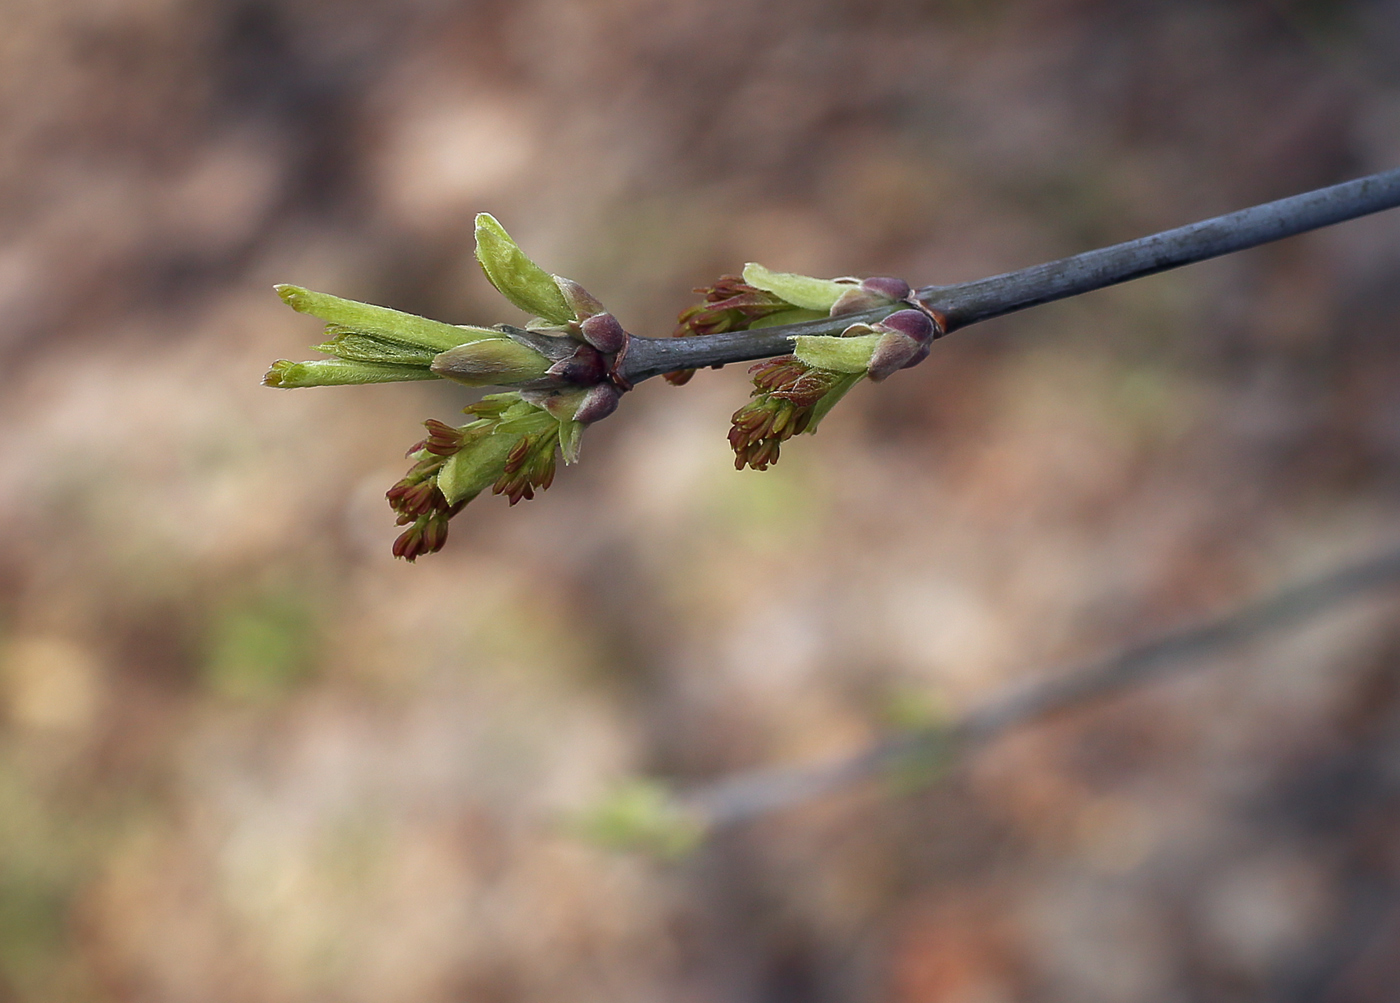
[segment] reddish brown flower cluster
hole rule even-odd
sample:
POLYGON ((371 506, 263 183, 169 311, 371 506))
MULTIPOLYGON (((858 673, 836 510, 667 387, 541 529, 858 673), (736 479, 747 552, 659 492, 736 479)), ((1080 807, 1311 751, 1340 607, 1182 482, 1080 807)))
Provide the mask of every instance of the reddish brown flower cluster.
MULTIPOLYGON (((794 309, 792 305, 776 296, 746 283, 738 275, 722 275, 711 287, 697 287, 692 291, 703 296, 703 301, 683 311, 678 317, 678 324, 672 336, 677 337, 708 335, 734 330, 745 330, 757 321, 777 313, 794 309)), ((675 385, 684 385, 694 374, 695 370, 681 370, 665 374, 665 379, 675 385)))
POLYGON ((788 355, 771 359, 751 367, 755 386, 752 400, 734 413, 728 439, 735 453, 736 470, 747 466, 764 471, 779 458, 781 442, 807 429, 813 419, 818 403, 841 383, 850 381, 849 377, 825 370, 808 367, 794 356, 788 355))
POLYGON ((409 456, 421 449, 439 457, 449 457, 461 449, 465 442, 465 437, 461 430, 436 419, 427 419, 424 424, 428 431, 428 437, 417 444, 408 451, 409 456))
MULTIPOLYGON (((557 431, 552 426, 549 431, 526 434, 511 450, 506 459, 503 472, 491 489, 494 494, 506 494, 512 506, 522 499, 533 500, 536 489, 543 491, 549 487, 554 477, 557 450, 559 442, 557 431)), ((492 395, 463 409, 465 414, 473 418, 499 422, 516 402, 512 394, 492 395)), ((440 423, 434 423, 457 434, 458 444, 451 452, 461 448, 466 437, 459 431, 440 423)))
POLYGON ((393 555, 413 562, 419 555, 439 551, 447 539, 449 520, 466 504, 449 505, 436 482, 436 476, 448 458, 463 447, 464 441, 461 431, 435 419, 430 419, 424 423, 429 433, 426 439, 414 445, 407 453, 411 457, 417 455, 419 459, 404 478, 388 490, 386 496, 397 517, 397 525, 409 525, 408 529, 397 538, 393 546, 393 555))
POLYGON ((526 435, 512 449, 507 458, 503 473, 493 486, 493 494, 506 494, 512 506, 522 499, 530 500, 534 499, 534 489, 545 490, 552 484, 556 467, 556 453, 559 441, 557 433, 526 435))

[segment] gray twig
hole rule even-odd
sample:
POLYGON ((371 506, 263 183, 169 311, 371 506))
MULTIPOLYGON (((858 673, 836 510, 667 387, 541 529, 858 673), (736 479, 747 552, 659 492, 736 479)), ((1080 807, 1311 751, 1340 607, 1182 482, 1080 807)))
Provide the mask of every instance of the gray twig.
POLYGON ((1331 610, 1344 601, 1400 581, 1400 548, 1284 590, 1224 617, 1173 632, 1103 660, 1053 675, 1051 679, 1020 688, 949 725, 937 726, 881 740, 853 755, 812 767, 756 770, 685 793, 680 800, 708 830, 735 824, 812 800, 883 774, 902 763, 921 760, 930 753, 955 754, 991 740, 1017 726, 1077 708, 1161 676, 1199 665, 1203 658, 1264 634, 1331 610))
MULTIPOLYGON (((1400 206, 1400 168, 1275 201, 1142 238, 1009 273, 950 286, 930 286, 918 290, 919 299, 943 319, 946 332, 987 319, 1240 250, 1373 213, 1400 206)), ((891 310, 876 310, 796 325, 675 339, 632 338, 622 369, 626 379, 634 383, 665 372, 765 358, 790 352, 792 338, 805 334, 839 334, 853 322, 877 320, 891 310)))

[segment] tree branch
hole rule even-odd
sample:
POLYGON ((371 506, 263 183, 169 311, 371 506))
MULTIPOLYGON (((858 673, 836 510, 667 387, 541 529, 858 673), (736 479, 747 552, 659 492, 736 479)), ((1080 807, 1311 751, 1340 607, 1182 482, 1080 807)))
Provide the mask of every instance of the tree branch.
POLYGON ((1347 600, 1400 581, 1400 548, 1285 590, 1224 617, 1171 633, 1108 658, 1019 689, 952 723, 884 739, 851 756, 819 766, 752 771, 681 795, 680 802, 706 831, 739 823, 815 799, 880 775, 905 762, 919 761, 931 754, 954 755, 994 739, 1017 726, 1074 709, 1164 675, 1198 665, 1200 659, 1278 629, 1324 613, 1347 600))
MULTIPOLYGON (((945 332, 1032 306, 1061 299, 1400 206, 1400 168, 1275 201, 1142 238, 1009 273, 950 286, 929 286, 918 290, 917 297, 942 319, 945 332)), ((893 311, 892 307, 794 325, 697 337, 662 339, 632 337, 621 374, 632 384, 665 372, 760 359, 787 353, 797 335, 838 335, 853 322, 873 322, 893 311)))

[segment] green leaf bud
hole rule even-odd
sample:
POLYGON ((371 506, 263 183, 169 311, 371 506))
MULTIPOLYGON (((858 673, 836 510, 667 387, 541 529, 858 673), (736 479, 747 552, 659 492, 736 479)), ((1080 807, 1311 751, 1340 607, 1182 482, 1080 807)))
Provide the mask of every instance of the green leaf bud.
POLYGON ((555 324, 564 324, 577 319, 554 277, 542 269, 524 254, 497 220, 489 214, 480 212, 475 219, 476 256, 489 280, 498 291, 519 308, 555 324))
POLYGON ((388 340, 439 352, 484 337, 499 337, 499 332, 481 328, 455 326, 387 308, 345 299, 287 284, 281 284, 274 287, 280 297, 295 310, 317 317, 342 328, 380 336, 388 340))
POLYGON ((772 272, 760 264, 750 262, 744 266, 743 279, 747 284, 763 291, 768 292, 797 307, 818 311, 825 315, 845 291, 858 287, 855 280, 827 280, 791 273, 772 272))
POLYGON ((664 785, 652 780, 635 780, 617 788, 585 812, 572 819, 571 829, 583 838, 606 848, 647 852, 666 859, 677 859, 687 856, 697 848, 705 836, 705 827, 702 819, 677 802, 664 785))
MULTIPOLYGON (((872 332, 839 337, 829 336, 800 336, 794 339, 794 354, 800 361, 809 366, 835 372, 851 374, 865 373, 882 335, 872 332)), ((871 331, 867 325, 853 325, 850 331, 871 331)))
POLYGON ((431 362, 431 371, 440 376, 469 386, 516 385, 542 378, 550 368, 551 361, 533 349, 506 337, 497 337, 468 343, 438 354, 431 362))
POLYGON ((263 385, 281 388, 351 385, 437 379, 437 375, 425 367, 335 359, 301 362, 282 360, 275 362, 263 379, 263 385))

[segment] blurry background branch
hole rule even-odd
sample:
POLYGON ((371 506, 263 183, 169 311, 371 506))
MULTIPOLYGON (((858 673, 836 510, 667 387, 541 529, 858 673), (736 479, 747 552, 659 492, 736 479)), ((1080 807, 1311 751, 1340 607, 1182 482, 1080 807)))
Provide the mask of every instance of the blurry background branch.
MULTIPOLYGON (((1032 267, 951 286, 928 286, 917 290, 918 298, 943 319, 945 332, 1026 308, 1080 294, 1400 206, 1400 172, 1398 168, 1032 267)), ((838 335, 853 323, 878 320, 894 308, 886 308, 796 324, 694 337, 666 339, 633 338, 622 371, 634 383, 665 372, 766 358, 789 352, 792 338, 801 335, 838 335)))
POLYGON ((1170 633, 1100 661, 1096 661, 1012 692, 951 724, 939 724, 881 740, 855 754, 820 766, 753 771, 689 792, 681 800, 704 829, 711 830, 743 822, 818 798, 849 786, 884 775, 906 764, 943 764, 954 755, 998 737, 1014 727, 1074 709, 1165 675, 1200 666, 1204 658, 1273 630, 1289 626, 1331 610, 1348 600, 1400 581, 1400 547, 1293 587, 1220 618, 1170 633))

